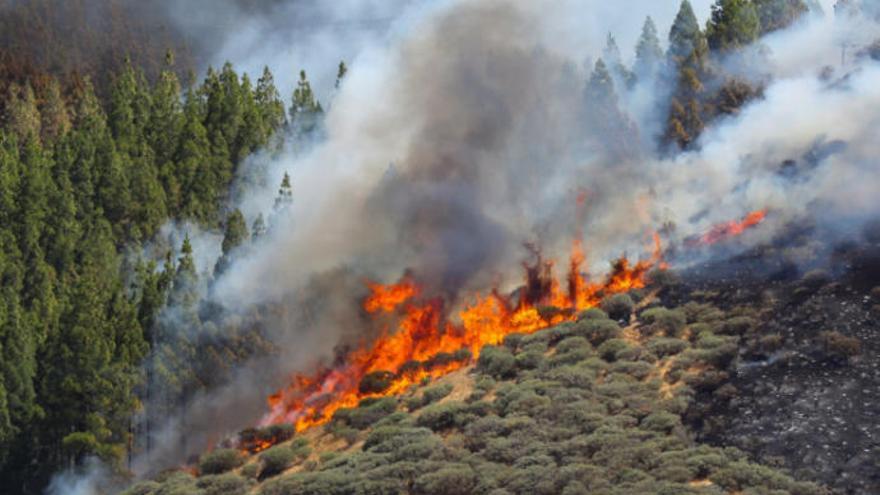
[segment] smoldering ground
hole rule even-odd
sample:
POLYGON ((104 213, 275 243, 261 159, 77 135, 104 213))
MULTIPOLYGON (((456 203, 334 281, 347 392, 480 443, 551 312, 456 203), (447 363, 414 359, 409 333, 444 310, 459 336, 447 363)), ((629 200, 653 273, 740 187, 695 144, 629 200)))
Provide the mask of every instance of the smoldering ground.
MULTIPOLYGON (((860 222, 876 214, 878 144, 872 136, 877 128, 880 72, 875 61, 865 58, 837 68, 835 77, 822 79, 828 59, 805 59, 790 47, 811 39, 810 30, 847 29, 848 19, 811 19, 768 40, 771 79, 762 98, 707 130, 698 149, 665 159, 634 141, 634 152, 628 160, 615 160, 585 127, 583 58, 599 56, 608 25, 594 14, 611 8, 596 1, 530 2, 487 0, 475 2, 441 2, 407 17, 392 28, 396 36, 362 46, 326 117, 326 139, 305 150, 300 146, 269 161, 269 189, 250 191, 240 202, 249 218, 265 211, 283 171, 292 173, 295 201, 286 214, 277 218, 271 233, 213 283, 210 300, 237 319, 249 316, 255 307, 283 308, 261 322, 279 353, 246 366, 229 386, 195 398, 162 436, 168 439, 135 464, 142 472, 181 462, 208 443, 258 421, 267 393, 280 386, 291 372, 307 369, 370 328, 357 308, 365 276, 388 283, 409 269, 431 290, 454 301, 476 291, 516 283, 523 241, 536 241, 555 256, 564 256, 576 232, 583 232, 593 267, 625 251, 637 256, 649 231, 673 223, 679 240, 755 209, 768 208, 773 213, 766 223, 743 239, 744 244, 765 241, 787 223, 807 216, 830 228, 843 222, 860 222), (180 425, 211 425, 185 449, 179 448, 180 425), (575 212, 575 197, 584 190, 589 198, 582 224, 575 212), (579 18, 602 33, 572 34, 571 23, 579 18), (826 142, 846 143, 827 155, 811 153, 826 142), (791 160, 802 166, 793 178, 779 171, 791 160)), ((635 95, 620 87, 616 95, 635 123, 651 121, 657 105, 628 105, 635 95)), ((636 33, 642 21, 627 4, 625 30, 636 33)), ((668 16, 654 15, 661 33, 667 30, 674 11, 668 16)), ((659 80, 649 99, 667 92, 659 80)))

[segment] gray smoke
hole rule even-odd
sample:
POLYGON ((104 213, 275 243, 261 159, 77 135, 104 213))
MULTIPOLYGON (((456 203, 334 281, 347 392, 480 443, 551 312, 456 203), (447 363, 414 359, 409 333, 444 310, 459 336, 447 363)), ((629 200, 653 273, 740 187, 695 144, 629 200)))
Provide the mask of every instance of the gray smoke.
MULTIPOLYGON (((763 98, 713 125, 701 139, 699 149, 663 159, 637 138, 630 157, 619 160, 585 128, 583 90, 588 74, 581 62, 600 56, 608 29, 613 30, 623 51, 630 54, 645 15, 650 14, 665 34, 678 7, 677 2, 640 2, 482 0, 418 2, 362 2, 269 4, 254 14, 231 2, 221 3, 213 15, 227 16, 243 28, 220 44, 218 55, 253 71, 265 64, 292 75, 297 67, 318 67, 327 88, 339 57, 350 61, 350 73, 328 107, 325 140, 295 144, 279 156, 258 154, 250 159, 242 174, 266 171, 268 187, 245 191, 236 204, 251 221, 258 213, 269 214, 281 175, 291 173, 295 200, 286 213, 275 215, 272 231, 214 283, 210 299, 236 318, 247 319, 256 307, 269 304, 278 311, 262 322, 280 354, 249 364, 227 388, 196 398, 185 416, 168 423, 164 442, 137 465, 141 473, 184 458, 175 442, 181 431, 196 425, 209 425, 202 438, 220 438, 258 421, 267 392, 281 385, 291 372, 307 370, 342 346, 374 330, 357 309, 365 277, 389 283, 410 268, 431 292, 459 302, 471 293, 518 282, 523 241, 538 242, 551 256, 564 257, 576 231, 584 233, 590 264, 597 267, 626 251, 633 257, 644 251, 645 235, 667 223, 676 225, 672 242, 706 231, 712 225, 766 207, 773 213, 765 224, 742 238, 744 246, 768 240, 789 222, 807 217, 827 227, 860 222, 877 213, 879 143, 875 137, 880 111, 880 68, 867 57, 840 62, 841 39, 857 46, 880 36, 876 23, 859 18, 811 17, 760 42, 759 67, 737 64, 736 70, 768 84, 763 98), (384 17, 388 23, 352 37, 337 36, 331 20, 384 17), (315 28, 298 38, 295 5, 308 5, 333 28, 315 28), (575 212, 575 196, 586 190, 587 210, 582 220, 575 212)), ((622 107, 635 123, 657 122, 657 104, 668 90, 659 84, 617 89, 622 107)), ((704 20, 711 1, 693 2, 704 20)), ((193 445, 185 453, 197 453, 202 445, 193 445)))

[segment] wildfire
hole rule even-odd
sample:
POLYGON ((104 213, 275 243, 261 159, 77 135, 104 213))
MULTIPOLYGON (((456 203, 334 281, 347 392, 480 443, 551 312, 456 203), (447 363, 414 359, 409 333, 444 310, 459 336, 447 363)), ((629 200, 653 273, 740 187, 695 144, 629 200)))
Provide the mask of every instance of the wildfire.
POLYGON ((754 227, 762 223, 765 219, 767 215, 767 210, 763 209, 749 213, 742 219, 738 221, 734 220, 722 223, 714 226, 707 232, 699 237, 686 241, 688 246, 699 246, 712 245, 729 238, 737 236, 754 227))
POLYGON ((337 410, 355 406, 364 398, 397 395, 424 379, 443 376, 467 365, 470 359, 477 358, 483 346, 501 344, 507 335, 518 333, 528 334, 576 318, 579 312, 596 306, 604 296, 644 287, 647 272, 661 262, 659 238, 655 236, 654 254, 649 260, 632 263, 624 257, 613 263, 611 273, 602 282, 592 282, 581 272, 585 257, 582 243, 575 241, 569 261, 565 289, 552 274, 554 262, 542 260, 539 250, 533 249, 535 264, 525 264, 526 285, 513 300, 495 291, 476 297, 458 313, 455 323, 450 319, 443 298, 421 298, 421 290, 408 274, 392 286, 369 282, 370 295, 364 300, 363 308, 368 314, 388 313, 397 318, 396 330, 386 332, 370 344, 366 343, 348 354, 340 366, 323 369, 312 375, 296 375, 286 388, 269 397, 270 412, 263 418, 262 425, 290 422, 299 431, 328 422, 337 410), (364 379, 376 376, 381 386, 364 386, 364 379))

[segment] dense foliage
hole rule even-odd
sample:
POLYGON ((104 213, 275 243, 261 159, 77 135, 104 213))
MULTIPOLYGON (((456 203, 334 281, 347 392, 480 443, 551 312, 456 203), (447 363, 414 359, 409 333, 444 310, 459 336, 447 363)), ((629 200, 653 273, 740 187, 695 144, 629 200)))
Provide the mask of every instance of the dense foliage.
MULTIPOLYGON (((195 221, 207 228, 226 228, 219 271, 248 234, 240 214, 234 211, 224 218, 223 208, 232 178, 241 161, 258 148, 274 145, 273 136, 287 124, 284 108, 268 69, 255 84, 226 65, 219 71, 209 70, 203 84, 182 89, 168 55, 166 68, 152 85, 141 71, 128 64, 113 79, 106 102, 99 101, 88 82, 72 89, 69 97, 54 78, 38 93, 29 84, 10 83, 0 137, 0 269, 3 295, 0 315, 0 475, 12 493, 37 491, 53 471, 95 455, 114 464, 123 461, 131 443, 132 413, 139 409, 143 380, 141 365, 153 345, 180 344, 163 341, 157 315, 169 297, 184 307, 194 307, 197 277, 191 245, 186 240, 175 263, 170 254, 162 270, 152 261, 138 261, 139 244, 154 238, 160 226, 172 218, 195 221)), ((177 384, 187 379, 177 370, 173 370, 177 384)))

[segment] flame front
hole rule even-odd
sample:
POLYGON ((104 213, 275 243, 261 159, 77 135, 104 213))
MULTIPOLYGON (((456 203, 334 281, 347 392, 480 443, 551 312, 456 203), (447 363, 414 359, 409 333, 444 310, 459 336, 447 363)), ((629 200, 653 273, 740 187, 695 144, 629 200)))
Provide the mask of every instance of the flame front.
POLYGON ((688 245, 695 246, 701 246, 712 245, 724 240, 741 235, 747 230, 752 228, 762 223, 765 219, 768 211, 764 209, 751 212, 739 221, 733 220, 713 226, 708 232, 697 238, 688 241, 688 245))
POLYGON ((374 341, 350 352, 341 366, 323 369, 312 375, 295 375, 288 386, 269 397, 270 411, 260 423, 264 425, 289 422, 299 431, 328 422, 338 409, 356 406, 364 398, 400 394, 427 377, 436 378, 466 366, 467 362, 458 351, 466 349, 475 360, 484 346, 501 344, 506 336, 516 333, 528 334, 576 318, 579 312, 596 306, 604 296, 644 287, 647 272, 661 262, 659 238, 655 235, 654 253, 651 259, 633 264, 624 257, 613 263, 611 272, 602 282, 592 283, 581 271, 585 258, 582 244, 578 241, 572 247, 565 289, 552 275, 553 262, 542 262, 539 252, 534 250, 537 260, 533 266, 526 265, 526 285, 515 302, 495 291, 476 297, 457 314, 457 323, 450 322, 442 298, 419 299, 421 290, 408 274, 397 284, 385 285, 369 282, 370 295, 364 300, 363 307, 368 314, 387 313, 398 317, 395 331, 387 331, 374 341), (388 386, 381 391, 362 390, 361 381, 373 372, 385 372, 389 378, 388 386))

